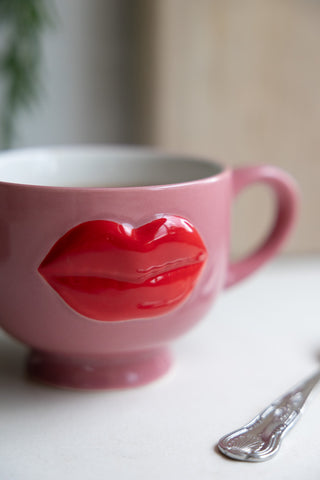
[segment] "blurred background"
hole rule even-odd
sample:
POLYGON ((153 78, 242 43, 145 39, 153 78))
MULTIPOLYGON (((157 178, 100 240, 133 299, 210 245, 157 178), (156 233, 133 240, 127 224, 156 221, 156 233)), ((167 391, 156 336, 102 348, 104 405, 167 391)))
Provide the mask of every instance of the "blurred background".
MULTIPOLYGON (((320 250, 320 1, 312 0, 0 0, 0 112, 2 128, 2 148, 78 143, 111 143, 152 144, 176 152, 184 152, 216 159, 231 166, 270 163, 283 168, 295 177, 301 191, 301 204, 299 221, 285 253, 312 253, 320 250)), ((234 209, 232 249, 234 257, 242 255, 258 244, 271 220, 274 201, 265 187, 253 187, 239 197, 234 209)))

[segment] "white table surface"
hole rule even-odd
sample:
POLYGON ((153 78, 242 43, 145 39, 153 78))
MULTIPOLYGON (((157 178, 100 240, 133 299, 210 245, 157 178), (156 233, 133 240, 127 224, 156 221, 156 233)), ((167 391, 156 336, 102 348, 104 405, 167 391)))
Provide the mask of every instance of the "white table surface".
POLYGON ((244 424, 275 398, 317 368, 320 358, 320 256, 288 257, 279 259, 248 280, 221 295, 209 315, 190 332, 172 345, 176 361, 175 367, 168 375, 148 386, 126 391, 80 392, 61 390, 31 383, 24 378, 23 370, 26 348, 0 333, 0 480, 63 480, 73 478, 80 480, 113 479, 220 480, 243 479, 320 480, 320 387, 310 399, 302 418, 285 439, 278 455, 269 461, 256 464, 228 460, 217 452, 215 445, 220 436, 244 424))

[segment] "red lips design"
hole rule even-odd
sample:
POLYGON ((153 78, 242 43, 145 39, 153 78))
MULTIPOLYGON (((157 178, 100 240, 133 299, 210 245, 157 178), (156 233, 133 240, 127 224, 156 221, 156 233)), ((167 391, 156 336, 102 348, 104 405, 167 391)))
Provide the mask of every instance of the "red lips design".
POLYGON ((185 219, 175 216, 164 216, 134 229, 131 225, 102 220, 88 221, 71 229, 57 241, 39 267, 39 272, 56 292, 61 296, 68 305, 81 314, 92 319, 107 321, 115 321, 149 317, 165 314, 178 306, 189 296, 197 280, 207 258, 207 252, 203 242, 196 229, 185 219))

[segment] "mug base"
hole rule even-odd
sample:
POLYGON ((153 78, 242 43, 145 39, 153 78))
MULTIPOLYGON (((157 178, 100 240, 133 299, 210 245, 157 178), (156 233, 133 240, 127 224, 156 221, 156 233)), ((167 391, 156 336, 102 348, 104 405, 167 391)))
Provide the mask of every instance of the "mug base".
POLYGON ((136 387, 144 385, 157 379, 165 374, 170 369, 172 362, 171 354, 167 348, 162 348, 156 350, 99 356, 84 357, 55 354, 32 349, 29 355, 27 363, 27 372, 30 377, 35 380, 58 387, 85 390, 120 389, 136 387))

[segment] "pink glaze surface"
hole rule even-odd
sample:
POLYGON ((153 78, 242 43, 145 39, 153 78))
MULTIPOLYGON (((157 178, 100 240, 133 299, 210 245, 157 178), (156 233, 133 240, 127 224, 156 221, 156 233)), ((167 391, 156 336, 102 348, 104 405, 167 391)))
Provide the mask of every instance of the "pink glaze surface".
MULTIPOLYGON (((57 361, 58 356, 76 358, 76 371, 79 376, 79 357, 103 365, 102 356, 118 359, 123 355, 137 355, 138 364, 144 351, 157 351, 169 342, 186 332, 205 315, 219 291, 250 274, 275 254, 284 242, 293 224, 296 212, 296 188, 289 176, 274 167, 260 166, 233 171, 227 169, 212 177, 180 184, 157 186, 110 188, 72 188, 35 186, 0 182, 1 213, 0 218, 0 287, 1 291, 0 308, 0 325, 10 334, 32 348, 35 353, 30 368, 34 375, 57 384, 67 385, 71 367, 62 366, 69 362, 57 361), (129 317, 118 313, 110 313, 110 321, 101 321, 94 315, 78 310, 61 295, 39 268, 60 239, 81 224, 105 221, 123 225, 127 224, 137 231, 156 219, 178 217, 186 220, 199 238, 207 257, 200 270, 190 276, 193 280, 181 302, 155 316, 153 310, 139 318, 131 304, 129 317), (244 187, 255 182, 266 182, 275 193, 278 206, 278 211, 274 226, 263 246, 250 257, 229 267, 230 219, 230 210, 233 197, 244 187), (35 358, 42 359, 36 366, 35 358)), ((162 369, 155 360, 148 369, 139 369, 139 384, 145 383, 158 376, 166 370, 168 363, 162 369)), ((110 381, 110 367, 114 362, 108 362, 106 377, 98 373, 98 389, 104 384, 103 378, 109 377, 105 387, 129 386, 128 381, 110 381)), ((95 380, 90 384, 87 373, 82 380, 90 388, 95 388, 95 380)), ((103 315, 103 320, 107 320, 108 312, 103 315)), ((147 262, 148 268, 156 266, 147 262)), ((81 388, 81 378, 76 386, 81 388)), ((117 268, 113 265, 113 276, 117 268)), ((70 376, 70 386, 74 386, 70 376)))
POLYGON ((92 356, 84 358, 83 356, 57 355, 45 352, 33 350, 30 353, 27 364, 27 372, 30 377, 48 384, 57 385, 61 387, 85 390, 118 389, 142 386, 164 375, 170 368, 172 364, 172 360, 170 352, 167 348, 161 348, 148 351, 136 352, 127 354, 122 352, 120 355, 114 355, 92 356))

